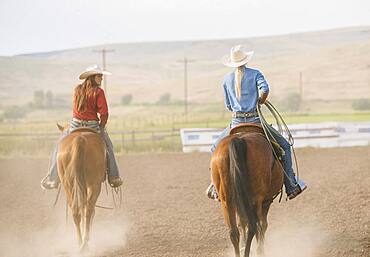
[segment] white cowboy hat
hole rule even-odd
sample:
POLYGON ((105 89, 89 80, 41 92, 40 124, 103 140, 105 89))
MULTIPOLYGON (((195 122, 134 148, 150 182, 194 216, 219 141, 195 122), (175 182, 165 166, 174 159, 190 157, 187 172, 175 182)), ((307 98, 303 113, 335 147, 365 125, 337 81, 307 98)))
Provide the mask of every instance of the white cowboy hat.
POLYGON ((79 79, 82 80, 88 78, 90 76, 99 74, 104 75, 111 75, 113 74, 107 71, 102 70, 99 66, 95 64, 95 65, 90 66, 86 68, 86 70, 79 75, 79 79))
POLYGON ((235 68, 244 65, 249 62, 252 57, 254 53, 254 51, 245 52, 243 49, 244 48, 240 45, 235 45, 237 46, 232 47, 229 55, 225 55, 222 59, 223 64, 229 67, 233 67, 235 68))

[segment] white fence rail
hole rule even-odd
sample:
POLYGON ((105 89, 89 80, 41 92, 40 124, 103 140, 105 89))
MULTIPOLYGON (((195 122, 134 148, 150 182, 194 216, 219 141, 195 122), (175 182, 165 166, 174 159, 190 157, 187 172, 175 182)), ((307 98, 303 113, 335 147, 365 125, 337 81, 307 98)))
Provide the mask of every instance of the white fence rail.
MULTIPOLYGON (((305 124, 297 124, 289 125, 289 128, 294 138, 294 147, 298 148, 307 147, 318 147, 322 148, 329 147, 340 147, 361 146, 370 145, 370 122, 360 122, 356 123, 342 122, 331 122, 329 123, 305 124)), ((222 130, 223 129, 201 128, 186 128, 180 130, 183 152, 191 152, 195 151, 204 152, 209 152, 212 144, 218 137, 222 130)))

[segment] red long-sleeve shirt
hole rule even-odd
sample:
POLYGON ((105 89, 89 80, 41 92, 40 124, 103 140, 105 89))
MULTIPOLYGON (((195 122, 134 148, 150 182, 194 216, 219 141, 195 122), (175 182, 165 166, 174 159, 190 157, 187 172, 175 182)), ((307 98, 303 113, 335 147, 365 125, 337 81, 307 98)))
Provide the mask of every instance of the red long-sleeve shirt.
POLYGON ((104 127, 107 121, 109 113, 108 112, 108 108, 107 103, 103 89, 99 87, 97 87, 95 97, 89 97, 87 100, 87 106, 85 111, 83 112, 78 112, 75 106, 73 109, 73 117, 82 120, 95 120, 99 121, 99 118, 97 114, 99 114, 100 118, 100 127, 104 127))

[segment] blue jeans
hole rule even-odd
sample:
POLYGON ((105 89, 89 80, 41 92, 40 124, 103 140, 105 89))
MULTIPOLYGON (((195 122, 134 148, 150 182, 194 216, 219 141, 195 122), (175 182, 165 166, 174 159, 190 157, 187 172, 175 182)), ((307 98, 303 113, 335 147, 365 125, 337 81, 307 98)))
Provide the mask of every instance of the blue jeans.
POLYGON ((52 153, 50 161, 50 166, 49 173, 51 182, 52 181, 60 182, 60 181, 57 170, 57 157, 59 144, 62 140, 63 139, 70 134, 70 129, 65 129, 62 133, 61 137, 59 138, 55 147, 52 153))
MULTIPOLYGON (((291 193, 296 187, 297 183, 295 175, 292 166, 291 151, 291 147, 288 141, 275 129, 271 126, 269 126, 269 130, 276 141, 282 147, 285 152, 285 156, 282 156, 283 167, 285 171, 284 182, 287 194, 291 193)), ((220 141, 227 136, 228 136, 232 128, 239 124, 246 123, 245 118, 241 118, 237 119, 233 119, 229 126, 224 129, 219 136, 219 137, 212 146, 210 151, 213 153, 220 141)), ((261 123, 256 120, 252 123, 261 123)), ((251 121, 246 121, 249 122, 251 121)))
POLYGON ((285 171, 284 182, 287 194, 289 194, 295 189, 297 185, 297 181, 292 167, 291 150, 291 147, 289 143, 276 129, 271 126, 269 126, 269 130, 274 138, 277 142, 283 149, 285 153, 282 157, 283 167, 285 171))
MULTIPOLYGON (((117 163, 115 158, 112 141, 110 139, 105 129, 99 132, 102 138, 106 144, 107 148, 108 170, 108 175, 113 178, 115 177, 119 177, 119 171, 117 163)), ((57 143, 57 144, 52 153, 51 159, 50 170, 49 169, 50 180, 53 181, 60 182, 60 181, 57 170, 57 162, 58 146, 62 139, 66 137, 66 136, 70 134, 70 129, 67 129, 63 131, 63 132, 57 143)))

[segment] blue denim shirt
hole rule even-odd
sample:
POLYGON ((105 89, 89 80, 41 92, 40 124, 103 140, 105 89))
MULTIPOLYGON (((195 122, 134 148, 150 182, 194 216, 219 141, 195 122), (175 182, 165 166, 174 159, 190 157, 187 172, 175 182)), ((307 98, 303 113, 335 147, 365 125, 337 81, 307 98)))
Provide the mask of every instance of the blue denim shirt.
MULTIPOLYGON (((256 108, 259 96, 258 89, 265 93, 269 93, 269 87, 264 77, 260 71, 243 66, 243 75, 241 83, 241 95, 240 100, 237 99, 235 91, 235 78, 234 71, 227 74, 225 77, 223 82, 224 98, 225 105, 228 110, 232 112, 256 112, 256 108)), ((259 122, 258 116, 253 118, 249 118, 244 122, 259 122)))
MULTIPOLYGON (((269 87, 266 81, 260 71, 243 66, 243 74, 241 86, 241 95, 240 100, 237 99, 235 91, 235 75, 234 71, 226 75, 223 82, 224 96, 224 101, 227 109, 232 112, 256 112, 256 108, 259 96, 258 89, 265 93, 269 93, 269 87)), ((242 123, 260 123, 259 117, 253 117, 249 118, 233 118, 229 126, 224 129, 219 136, 212 146, 211 151, 212 153, 220 141, 227 136, 232 128, 242 123)))

